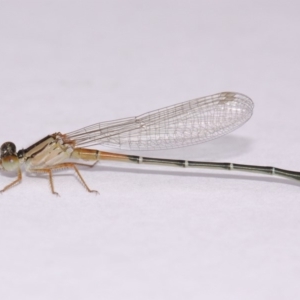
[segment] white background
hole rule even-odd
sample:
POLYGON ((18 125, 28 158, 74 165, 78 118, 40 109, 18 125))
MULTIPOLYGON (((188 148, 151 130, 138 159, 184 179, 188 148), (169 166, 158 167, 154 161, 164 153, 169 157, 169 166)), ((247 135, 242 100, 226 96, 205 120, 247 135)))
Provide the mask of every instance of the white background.
MULTIPOLYGON (((275 166, 300 171, 299 113, 300 105, 300 34, 299 1, 239 1, 235 0, 191 1, 29 1, 1 0, 0 5, 0 130, 1 142, 12 140, 20 149, 55 131, 68 132, 97 122, 135 115, 186 100, 223 91, 237 91, 250 96, 255 103, 254 115, 248 123, 234 133, 209 143, 182 149, 141 154, 163 157, 233 162, 275 166)), ((81 168, 82 174, 90 186, 100 192, 99 197, 86 192, 71 171, 57 174, 53 180, 61 198, 51 195, 47 178, 24 176, 23 182, 0 196, 0 299, 257 299, 296 299, 300 297, 300 183, 283 178, 235 172, 184 169, 103 163, 93 169, 81 168)), ((1 186, 8 184, 16 175, 1 173, 1 186)))

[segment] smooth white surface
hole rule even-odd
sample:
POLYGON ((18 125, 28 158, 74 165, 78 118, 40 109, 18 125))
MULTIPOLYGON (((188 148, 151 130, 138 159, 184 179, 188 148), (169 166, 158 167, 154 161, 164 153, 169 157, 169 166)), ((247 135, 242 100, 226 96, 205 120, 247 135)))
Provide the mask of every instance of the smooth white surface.
MULTIPOLYGON (((0 1, 0 134, 2 143, 10 139, 20 149, 53 132, 67 132, 96 122, 134 115, 182 101, 227 90, 245 93, 255 101, 254 116, 244 127, 227 136, 209 143, 184 149, 142 154, 186 159, 224 161, 274 166, 300 171, 299 149, 300 69, 300 37, 299 1, 96 1, 20 1, 0 1)), ((99 196, 87 194, 70 171, 55 177, 55 186, 61 197, 51 195, 47 178, 24 176, 23 183, 0 196, 0 299, 267 299, 299 299, 300 259, 300 183, 279 178, 242 173, 127 165, 101 164, 92 170, 81 168, 82 174, 90 186, 101 191, 99 196)), ((10 182, 15 177, 2 173, 1 187, 10 182)))

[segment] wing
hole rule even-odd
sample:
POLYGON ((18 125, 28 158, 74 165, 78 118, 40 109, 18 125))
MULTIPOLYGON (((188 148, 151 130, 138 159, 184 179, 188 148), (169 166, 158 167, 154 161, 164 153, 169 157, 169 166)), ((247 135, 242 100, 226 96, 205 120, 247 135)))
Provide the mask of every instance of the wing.
POLYGON ((136 117, 98 123, 69 133, 64 135, 67 140, 72 140, 76 146, 83 146, 87 147, 95 145, 101 145, 114 148, 130 150, 155 150, 182 147, 200 143, 217 138, 234 130, 243 124, 251 117, 254 105, 251 99, 242 94, 230 92, 221 93, 195 99, 146 113, 136 117))

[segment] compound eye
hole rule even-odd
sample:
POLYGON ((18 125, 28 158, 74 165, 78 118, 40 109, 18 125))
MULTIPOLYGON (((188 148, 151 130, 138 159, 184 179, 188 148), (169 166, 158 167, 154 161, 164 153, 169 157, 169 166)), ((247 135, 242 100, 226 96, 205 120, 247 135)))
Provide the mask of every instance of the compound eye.
POLYGON ((14 143, 10 142, 6 142, 2 144, 0 151, 1 158, 8 156, 15 155, 16 155, 16 147, 14 143))
POLYGON ((13 171, 19 168, 19 160, 17 156, 13 155, 9 155, 2 158, 2 166, 4 170, 9 171, 13 171))

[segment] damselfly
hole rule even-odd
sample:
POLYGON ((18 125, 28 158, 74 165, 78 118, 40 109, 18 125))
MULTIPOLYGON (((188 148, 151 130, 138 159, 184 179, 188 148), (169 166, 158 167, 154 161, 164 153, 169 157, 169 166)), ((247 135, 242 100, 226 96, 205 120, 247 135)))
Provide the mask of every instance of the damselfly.
POLYGON ((107 152, 86 148, 96 145, 101 145, 114 148, 128 150, 150 150, 167 149, 192 145, 208 141, 229 133, 243 124, 251 117, 253 110, 253 103, 251 99, 243 94, 231 92, 224 92, 184 102, 150 112, 134 117, 99 123, 65 134, 58 132, 49 135, 27 148, 17 151, 15 145, 11 142, 6 142, 1 146, 0 161, 1 170, 17 172, 17 178, 1 190, 1 193, 20 182, 22 178, 21 165, 25 165, 26 172, 48 174, 52 193, 57 194, 54 188, 52 172, 56 170, 68 168, 73 169, 88 192, 97 192, 90 189, 77 168, 80 160, 94 162, 96 163, 101 160, 112 160, 139 163, 169 165, 184 167, 195 167, 256 172, 283 176, 294 179, 300 180, 300 172, 297 172, 271 167, 229 163, 192 161, 187 160, 156 158, 107 152))

